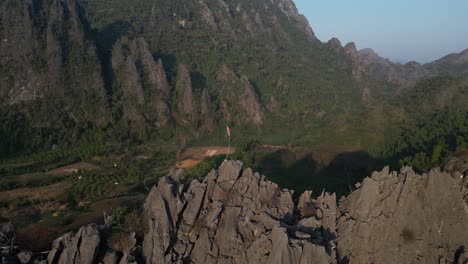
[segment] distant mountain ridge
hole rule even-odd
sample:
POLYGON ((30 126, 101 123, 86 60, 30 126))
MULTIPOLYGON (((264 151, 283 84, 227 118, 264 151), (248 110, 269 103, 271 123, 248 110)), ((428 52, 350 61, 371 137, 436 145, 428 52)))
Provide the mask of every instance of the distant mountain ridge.
POLYGON ((405 65, 396 64, 387 59, 380 57, 376 52, 369 48, 363 49, 358 51, 354 43, 352 42, 348 43, 344 46, 342 46, 338 38, 332 38, 326 44, 337 51, 349 56, 352 61, 354 69, 353 73, 355 78, 360 80, 366 76, 367 77, 376 81, 380 81, 387 82, 401 88, 402 87, 407 87, 415 84, 418 79, 427 76, 427 73, 421 69, 417 63, 409 63, 405 65))
POLYGON ((351 55, 357 70, 376 80, 389 82, 396 85, 401 88, 407 88, 413 86, 421 79, 446 74, 454 76, 468 77, 468 49, 458 53, 450 54, 432 62, 421 64, 415 61, 411 61, 404 64, 392 62, 391 60, 384 58, 379 55, 371 48, 366 48, 356 51, 355 44, 351 42, 342 47, 340 41, 336 38, 332 38, 326 44, 338 51, 341 49, 345 53, 351 55))

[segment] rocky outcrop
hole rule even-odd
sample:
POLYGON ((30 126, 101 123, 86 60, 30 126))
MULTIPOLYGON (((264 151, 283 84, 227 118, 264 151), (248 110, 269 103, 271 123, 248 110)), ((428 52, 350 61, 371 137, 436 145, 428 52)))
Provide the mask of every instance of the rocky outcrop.
POLYGON ((201 96, 200 108, 201 112, 201 119, 203 122, 203 127, 209 131, 213 131, 215 128, 215 115, 213 107, 211 101, 210 96, 207 89, 205 88, 202 93, 201 96))
POLYGON ((313 260, 323 263, 331 263, 335 261, 333 245, 328 240, 334 236, 332 224, 326 223, 327 228, 323 228, 324 219, 331 217, 336 207, 335 197, 324 194, 319 202, 305 196, 302 209, 313 208, 315 212, 299 218, 296 213, 291 191, 282 189, 259 174, 243 168, 240 161, 225 161, 220 168, 209 173, 203 181, 194 180, 186 187, 180 181, 181 171, 173 171, 169 176, 162 178, 149 194, 145 206, 145 213, 148 219, 148 232, 144 235, 143 252, 147 263, 182 263, 188 261, 192 263, 309 263, 313 260))
POLYGON ((358 185, 358 189, 342 200, 338 209, 335 194, 323 193, 314 200, 311 191, 304 192, 295 206, 291 191, 281 189, 275 184, 266 180, 264 176, 242 167, 242 162, 225 161, 218 170, 214 170, 202 181, 194 180, 186 187, 181 182, 181 171, 174 171, 162 180, 153 188, 145 204, 145 212, 149 222, 149 228, 144 240, 143 252, 147 263, 180 263, 187 261, 194 263, 271 263, 454 263, 464 263, 466 257, 463 253, 468 240, 468 209, 459 190, 459 180, 436 169, 425 175, 417 175, 408 167, 402 169, 401 173, 391 172, 386 168, 380 172, 375 172, 358 185))
POLYGON ((91 224, 80 228, 76 234, 72 232, 62 236, 53 242, 52 249, 48 254, 47 261, 50 264, 69 264, 67 263, 83 264, 94 263, 97 258, 100 242, 101 240, 100 233, 96 225, 91 224))
POLYGON ((448 160, 443 168, 446 172, 450 173, 455 179, 460 179, 463 198, 466 204, 468 204, 468 151, 458 153, 452 157, 448 160))
POLYGON ((440 75, 447 75, 464 77, 468 77, 468 49, 458 53, 450 54, 438 60, 425 64, 421 64, 415 61, 410 61, 406 63, 397 63, 382 57, 373 50, 369 48, 365 48, 358 51, 354 43, 351 42, 342 47, 340 40, 334 37, 325 44, 338 53, 346 54, 353 66, 352 74, 355 80, 364 84, 367 77, 374 81, 385 82, 395 85, 401 90, 412 87, 420 80, 440 75))
POLYGON ((218 27, 217 25, 215 16, 213 12, 208 6, 205 2, 205 0, 200 0, 198 1, 197 1, 200 6, 201 10, 200 9, 201 14, 200 14, 203 21, 203 22, 207 24, 212 31, 217 31, 218 27))
POLYGON ((278 6, 278 7, 284 15, 289 18, 292 23, 294 24, 303 32, 310 38, 316 40, 314 33, 308 21, 304 16, 299 13, 294 2, 291 0, 269 0, 274 4, 278 6))
POLYGON ((407 88, 415 84, 418 80, 431 75, 421 64, 413 61, 405 64, 394 63, 387 59, 380 57, 376 52, 371 49, 366 48, 358 51, 358 57, 354 59, 355 64, 363 66, 367 75, 376 80, 383 81, 398 85, 402 89, 407 88))
MULTIPOLYGON (((92 122, 101 126, 111 119, 106 93, 101 75, 101 66, 95 50, 94 43, 85 36, 85 30, 79 12, 78 2, 74 0, 54 1, 39 0, 35 1, 14 1, 8 0, 0 3, 0 95, 0 107, 23 104, 47 102, 51 112, 58 108, 76 122, 92 122)), ((50 116, 36 115, 32 112, 35 121, 46 124, 53 121, 50 116)))
POLYGON ((115 44, 112 53, 112 67, 115 78, 114 87, 115 100, 122 112, 121 118, 131 123, 135 130, 144 133, 146 126, 165 127, 170 121, 170 111, 168 103, 169 99, 169 86, 162 62, 161 60, 155 61, 149 49, 147 42, 143 38, 131 39, 124 37, 115 44))
POLYGON ((338 52, 342 49, 341 41, 338 38, 334 37, 330 39, 327 43, 328 46, 338 52))
POLYGON ((240 102, 244 109, 247 115, 248 120, 251 120, 254 124, 258 125, 262 123, 262 119, 263 115, 262 107, 259 102, 259 100, 254 88, 246 76, 242 76, 241 81, 244 88, 244 91, 240 102))
POLYGON ((259 97, 257 93, 246 75, 239 76, 224 64, 219 71, 217 77, 219 84, 218 90, 222 99, 220 107, 222 116, 228 121, 234 121, 239 124, 248 123, 256 125, 260 125, 263 120, 263 107, 260 102, 259 97), (234 116, 234 120, 230 120, 232 116, 234 116), (232 115, 232 113, 236 113, 236 115, 232 115))
POLYGON ((186 65, 180 64, 178 68, 177 76, 176 89, 176 93, 178 105, 178 111, 181 117, 180 123, 185 124, 194 119, 196 115, 195 108, 195 103, 194 98, 191 78, 190 73, 186 65))
POLYGON ((380 172, 374 172, 370 178, 366 178, 358 189, 340 201, 340 216, 338 220, 338 236, 337 241, 340 261, 354 263, 464 263, 468 258, 460 259, 460 255, 468 243, 468 207, 463 201, 459 186, 459 181, 437 169, 433 170, 427 174, 417 175, 408 167, 402 168, 401 173, 393 172, 389 173, 388 167, 380 172))
MULTIPOLYGON (((150 192, 144 205, 145 228, 142 241, 137 240, 134 233, 113 244, 106 240, 105 231, 107 227, 92 224, 81 228, 77 233, 68 233, 55 240, 47 258, 48 263, 195 263, 400 263, 467 263, 468 257, 466 250, 468 243, 468 207, 462 197, 459 168, 467 167, 459 161, 449 162, 447 168, 451 174, 436 169, 426 174, 418 175, 409 167, 403 167, 399 173, 389 171, 388 167, 374 173, 356 186, 356 190, 346 197, 341 197, 338 208, 335 194, 323 193, 316 197, 309 191, 302 192, 296 204, 292 198, 292 191, 283 189, 260 174, 244 168, 240 161, 224 161, 218 169, 212 171, 202 180, 195 179, 188 183, 181 169, 173 169, 168 176, 160 179, 150 192), (105 244, 112 248, 106 250, 105 244)), ((23 251, 7 255, 0 254, 4 259, 40 261, 46 258, 23 251)), ((7 226, 5 235, 13 229, 7 226)))

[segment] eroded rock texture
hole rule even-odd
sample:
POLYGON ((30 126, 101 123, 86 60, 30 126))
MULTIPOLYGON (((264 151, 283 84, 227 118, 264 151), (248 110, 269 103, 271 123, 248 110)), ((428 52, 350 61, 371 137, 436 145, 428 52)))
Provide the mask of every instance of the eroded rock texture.
POLYGON ((468 209, 463 200, 460 177, 434 170, 427 174, 417 175, 411 168, 405 167, 399 172, 389 172, 388 168, 365 179, 356 191, 341 200, 339 210, 336 206, 336 196, 325 193, 313 200, 311 191, 304 192, 295 206, 292 200, 292 192, 282 189, 259 174, 243 168, 241 162, 225 161, 218 170, 213 170, 203 181, 193 180, 187 188, 180 183, 180 172, 176 171, 161 180, 148 197, 145 208, 149 223, 149 231, 145 236, 143 251, 147 263, 174 263, 187 261, 193 263, 464 263, 468 260, 464 252, 468 241, 468 209))
POLYGON ((74 263, 79 264, 94 263, 97 257, 100 243, 101 240, 99 231, 97 226, 93 224, 81 227, 76 234, 72 232, 66 234, 57 239, 53 242, 52 249, 49 253, 47 258, 47 262, 53 264, 55 263, 60 264, 74 263))
POLYGON ((468 244, 468 209, 462 198, 459 180, 437 169, 427 174, 417 175, 408 167, 403 168, 400 173, 393 172, 389 173, 388 167, 380 172, 374 172, 371 177, 364 180, 361 187, 340 202, 341 216, 338 220, 338 250, 340 258, 343 262, 358 263, 466 263, 468 259, 461 253, 468 244))
POLYGON ((335 222, 327 223, 329 219, 335 219, 336 205, 335 197, 324 193, 318 201, 311 199, 310 193, 303 194, 301 210, 308 214, 300 217, 296 214, 291 191, 282 189, 259 174, 243 168, 240 161, 225 161, 218 170, 213 170, 203 181, 193 180, 186 190, 180 182, 180 171, 175 171, 168 176, 161 179, 148 196, 145 206, 145 211, 148 218, 149 230, 145 235, 143 245, 143 253, 147 263, 312 263, 335 263, 334 245, 329 241, 335 237, 335 222))
MULTIPOLYGON (((419 263, 468 263, 468 206, 463 200, 464 173, 466 166, 461 155, 444 167, 449 173, 436 169, 426 174, 418 175, 409 167, 402 168, 400 172, 389 172, 388 167, 368 177, 348 196, 341 199, 337 208, 335 194, 323 193, 314 199, 311 191, 302 192, 296 204, 292 198, 292 191, 282 189, 261 175, 243 167, 240 161, 226 161, 216 170, 212 170, 202 181, 193 180, 188 184, 184 184, 182 170, 174 170, 155 185, 148 196, 143 210, 147 226, 143 241, 137 240, 134 234, 129 235, 119 247, 111 249, 104 233, 108 227, 91 224, 81 228, 77 233, 68 233, 54 241, 53 246, 47 258, 48 263, 204 263, 419 263)), ((21 252, 16 255, 7 257, 24 261, 32 256, 21 252)), ((46 261, 43 256, 33 261, 46 261)))
POLYGON ((464 151, 459 153, 448 160, 445 165, 443 169, 447 172, 451 174, 455 179, 460 179, 461 185, 461 189, 465 203, 468 204, 468 151, 464 151))

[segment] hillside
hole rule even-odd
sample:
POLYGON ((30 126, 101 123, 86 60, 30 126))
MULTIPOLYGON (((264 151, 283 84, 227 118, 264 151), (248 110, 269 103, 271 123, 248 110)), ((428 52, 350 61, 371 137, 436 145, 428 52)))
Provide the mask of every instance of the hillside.
POLYGON ((267 2, 255 1, 188 1, 179 2, 159 0, 151 1, 17 1, 9 0, 1 2, 2 22, 0 29, 2 60, 0 93, 2 109, 0 117, 10 123, 8 133, 17 135, 9 141, 14 145, 14 152, 48 149, 54 145, 72 145, 89 138, 101 139, 103 134, 122 140, 144 141, 150 138, 197 137, 222 131, 222 124, 229 123, 251 135, 268 132, 270 136, 284 133, 284 126, 278 126, 277 119, 287 123, 288 128, 302 128, 305 122, 311 131, 318 131, 310 138, 319 137, 322 132, 331 133, 338 117, 340 125, 352 126, 354 121, 350 119, 365 110, 372 97, 371 87, 362 88, 353 76, 352 60, 316 39, 306 19, 298 13, 293 2, 285 0, 267 2), (48 135, 48 139, 37 137, 37 133, 48 135))
POLYGON ((467 66, 468 68, 468 49, 465 49, 463 52, 450 54, 440 59, 430 63, 426 64, 425 67, 431 70, 447 74, 455 74, 461 76, 467 77, 468 75, 467 66))
MULTIPOLYGON (((299 14, 292 0, 256 1, 169 1, 165 0, 99 1, 72 0, 62 1, 23 1, 6 0, 1 3, 1 75, 3 79, 0 85, 1 105, 0 118, 6 125, 0 132, 10 138, 3 145, 5 155, 49 149, 55 146, 71 146, 79 144, 100 144, 109 140, 139 142, 155 140, 222 138, 223 125, 227 123, 242 132, 242 138, 261 137, 272 143, 331 144, 368 148, 382 141, 384 136, 375 137, 375 131, 362 129, 362 122, 377 122, 384 117, 374 111, 393 98, 403 89, 410 89, 420 80, 446 71, 429 69, 434 66, 413 64, 397 65, 383 59, 370 50, 357 51, 353 43, 342 46, 336 38, 325 44, 317 40, 306 19, 299 14), (363 115, 373 119, 362 119, 363 115)), ((462 59, 443 59, 433 65, 462 65, 462 59)))

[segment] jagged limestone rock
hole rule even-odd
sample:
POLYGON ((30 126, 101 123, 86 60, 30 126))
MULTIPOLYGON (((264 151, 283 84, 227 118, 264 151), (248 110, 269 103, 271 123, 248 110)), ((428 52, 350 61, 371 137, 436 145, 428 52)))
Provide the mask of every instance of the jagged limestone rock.
POLYGON ((222 114, 227 121, 235 121, 235 123, 249 123, 255 125, 259 125, 262 123, 264 114, 263 111, 263 107, 259 101, 259 97, 246 75, 238 76, 235 72, 225 65, 223 65, 218 72, 217 79, 220 85, 217 90, 221 92, 221 102, 220 109, 222 114), (234 116, 234 120, 232 120, 231 116, 234 116), (235 115, 230 113, 239 113, 235 115))
POLYGON ((79 229, 76 234, 71 232, 64 235, 54 241, 52 249, 49 253, 47 259, 48 263, 53 264, 55 263, 60 264, 83 264, 94 263, 98 254, 99 247, 101 239, 100 237, 100 233, 97 226, 93 224, 90 224, 79 229))
POLYGON ((176 92, 178 101, 177 105, 179 114, 182 116, 180 122, 183 124, 187 124, 191 122, 195 118, 196 114, 195 110, 196 108, 193 91, 192 83, 190 74, 189 70, 185 64, 179 64, 177 73, 176 92))
POLYGON ((114 84, 115 93, 120 95, 117 104, 123 113, 120 118, 131 123, 134 132, 144 138, 145 130, 149 127, 164 127, 168 125, 171 119, 171 113, 168 102, 169 100, 169 86, 165 72, 163 68, 163 63, 161 59, 155 61, 147 43, 144 38, 129 39, 123 36, 114 46, 112 52, 112 67, 115 79, 114 84))
POLYGON ((403 167, 399 173, 390 171, 387 167, 365 179, 354 192, 340 200, 340 207, 336 206, 336 195, 324 192, 316 198, 310 191, 303 192, 297 204, 293 203, 291 191, 283 189, 263 176, 243 167, 240 161, 224 161, 218 169, 213 169, 202 181, 196 180, 184 184, 182 170, 175 169, 167 176, 160 179, 150 192, 144 206, 144 215, 148 225, 142 246, 142 259, 137 258, 140 253, 134 254, 138 246, 133 233, 130 237, 131 243, 123 251, 102 252, 100 232, 95 224, 83 227, 76 233, 68 233, 54 241, 53 247, 48 256, 48 263, 135 263, 139 261, 147 263, 356 263, 464 263, 468 261, 465 247, 468 241, 468 208, 462 197, 459 179, 437 169, 419 176, 409 167, 403 167))
POLYGON ((271 263, 275 262, 280 263, 305 263, 309 260, 319 260, 323 263, 333 263, 335 258, 330 252, 328 242, 314 243, 312 239, 323 239, 320 229, 311 228, 307 229, 297 225, 291 191, 281 189, 276 184, 266 180, 264 176, 254 173, 249 169, 244 169, 240 161, 225 161, 218 169, 211 171, 203 181, 193 180, 185 192, 183 186, 171 175, 161 179, 157 186, 153 188, 145 204, 145 213, 149 222, 149 231, 145 234, 143 252, 147 263, 181 263, 188 260, 194 263, 271 263), (302 230, 303 235, 299 237, 290 234, 302 230))
POLYGON ((427 174, 418 175, 409 169, 404 169, 399 175, 395 172, 390 173, 387 166, 382 172, 374 172, 371 177, 364 180, 360 188, 356 190, 340 202, 340 208, 341 216, 338 220, 338 251, 341 260, 347 260, 351 263, 445 263, 454 261, 455 254, 459 248, 468 245, 468 209, 462 198, 457 182, 449 175, 437 169, 433 170, 427 174))

